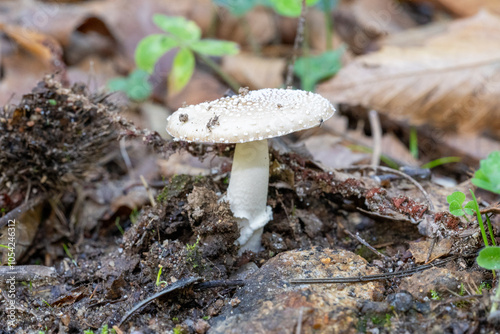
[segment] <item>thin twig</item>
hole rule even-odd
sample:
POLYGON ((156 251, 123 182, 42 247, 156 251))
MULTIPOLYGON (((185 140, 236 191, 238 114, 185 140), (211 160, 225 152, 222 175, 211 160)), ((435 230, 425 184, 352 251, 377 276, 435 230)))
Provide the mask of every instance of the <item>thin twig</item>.
POLYGON ((164 289, 140 302, 137 304, 129 311, 124 315, 118 325, 119 327, 131 316, 136 312, 143 307, 147 305, 156 299, 168 294, 172 292, 180 289, 185 288, 197 282, 201 281, 201 277, 189 277, 187 278, 178 280, 177 282, 171 284, 164 289))
POLYGON ((415 185, 420 191, 424 196, 426 200, 431 211, 436 211, 433 203, 431 200, 429 195, 421 185, 415 179, 408 175, 398 170, 383 166, 373 167, 369 165, 358 165, 356 166, 348 167, 342 169, 348 171, 352 170, 356 170, 371 169, 377 171, 382 171, 386 173, 391 173, 396 174, 406 179, 415 185))
POLYGON ((369 115, 369 119, 371 130, 373 141, 373 149, 371 162, 371 166, 375 168, 380 165, 381 148, 382 142, 382 130, 378 114, 376 110, 370 110, 369 115))
POLYGON ((412 269, 406 270, 399 272, 388 273, 373 275, 347 277, 327 278, 316 278, 294 279, 290 280, 289 283, 294 284, 319 284, 342 283, 353 283, 374 281, 395 278, 399 278, 403 277, 410 276, 418 272, 437 266, 442 265, 448 262, 457 258, 455 255, 449 258, 435 263, 434 264, 422 265, 412 269))
POLYGON ((337 224, 341 226, 343 230, 353 238, 355 238, 359 242, 365 246, 375 254, 381 258, 386 261, 391 261, 393 260, 389 257, 381 253, 362 238, 360 237, 358 232, 355 234, 350 231, 345 227, 343 225, 340 221, 337 221, 337 224))
POLYGON ((127 152, 126 147, 125 138, 122 138, 120 141, 120 152, 129 173, 133 170, 133 167, 129 156, 127 152))
POLYGON ((285 87, 289 87, 293 86, 293 75, 295 62, 297 57, 298 51, 303 41, 304 37, 305 16, 307 11, 306 0, 302 0, 302 5, 301 14, 298 21, 297 33, 295 38, 292 56, 287 68, 287 74, 285 82, 285 87))

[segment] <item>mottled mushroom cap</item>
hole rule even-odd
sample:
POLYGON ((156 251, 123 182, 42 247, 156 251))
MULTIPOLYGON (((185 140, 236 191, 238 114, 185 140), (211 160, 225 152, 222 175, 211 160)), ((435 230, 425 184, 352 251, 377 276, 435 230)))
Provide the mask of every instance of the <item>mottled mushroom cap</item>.
POLYGON ((244 93, 237 95, 199 104, 180 108, 167 119, 167 131, 176 139, 192 142, 209 143, 241 143, 281 136, 297 131, 317 126, 331 117, 336 110, 328 100, 317 94, 305 91, 286 89, 262 89, 244 93))

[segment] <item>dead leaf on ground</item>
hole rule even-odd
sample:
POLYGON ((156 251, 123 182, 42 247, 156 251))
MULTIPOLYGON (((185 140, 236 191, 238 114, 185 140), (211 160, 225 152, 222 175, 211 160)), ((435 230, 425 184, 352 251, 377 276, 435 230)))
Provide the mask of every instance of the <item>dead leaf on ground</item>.
MULTIPOLYGON (((409 242, 409 250, 412 254, 415 259, 415 263, 424 263, 427 259, 428 253, 431 246, 432 240, 427 238, 426 240, 414 241, 409 242)), ((429 257, 429 261, 432 261, 441 257, 445 256, 449 254, 453 245, 453 241, 450 237, 450 239, 443 239, 437 242, 433 248, 431 256, 429 257)))
POLYGON ((409 118, 416 123, 429 123, 441 128, 454 131, 480 131, 488 128, 492 134, 498 135, 500 128, 500 73, 499 66, 500 42, 497 37, 500 33, 500 17, 486 12, 482 12, 474 17, 451 22, 443 33, 428 38, 423 45, 403 46, 384 45, 380 51, 359 57, 340 71, 336 77, 318 87, 318 92, 332 101, 354 105, 361 105, 395 116, 409 118))
POLYGON ((482 8, 490 10, 500 14, 500 2, 497 0, 429 0, 424 0, 426 1, 419 0, 419 2, 430 2, 435 4, 445 9, 455 15, 460 17, 471 16, 477 14, 482 8))
POLYGON ((2 31, 11 39, 24 49, 28 51, 35 56, 38 60, 42 62, 48 67, 61 68, 64 66, 62 60, 62 49, 57 40, 48 35, 16 25, 11 25, 0 23, 0 30, 2 31))
POLYGON ((343 0, 334 11, 334 20, 335 30, 350 47, 356 53, 364 53, 373 47, 371 42, 382 36, 395 33, 416 26, 416 23, 404 9, 402 5, 390 0, 343 0))
POLYGON ((220 8, 218 12, 219 20, 219 25, 217 31, 217 36, 221 39, 233 41, 241 45, 249 45, 253 47, 270 43, 278 34, 278 32, 273 13, 272 11, 263 7, 256 7, 247 13, 242 17, 236 17, 230 14, 227 10, 220 8), (252 46, 253 43, 257 45, 252 46))
POLYGON ((243 86, 247 86, 251 89, 274 88, 282 86, 284 83, 284 75, 286 64, 286 60, 279 58, 265 58, 242 52, 237 55, 223 57, 222 67, 224 71, 232 76, 243 86))

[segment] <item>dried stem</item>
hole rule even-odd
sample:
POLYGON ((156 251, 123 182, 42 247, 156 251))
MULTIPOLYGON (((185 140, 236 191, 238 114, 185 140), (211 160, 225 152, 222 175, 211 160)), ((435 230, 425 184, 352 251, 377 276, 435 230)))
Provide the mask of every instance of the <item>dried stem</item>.
POLYGON ((301 14, 299 18, 296 37, 295 38, 292 57, 289 64, 288 63, 287 74, 285 84, 286 87, 289 87, 293 85, 293 74, 295 61, 297 57, 298 51, 302 43, 304 38, 304 34, 305 18, 307 10, 306 1, 302 0, 302 7, 301 14))

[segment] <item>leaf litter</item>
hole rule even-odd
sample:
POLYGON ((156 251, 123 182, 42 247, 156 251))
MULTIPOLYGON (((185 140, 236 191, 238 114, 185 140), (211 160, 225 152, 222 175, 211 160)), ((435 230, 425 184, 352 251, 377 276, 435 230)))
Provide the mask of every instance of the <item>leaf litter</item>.
MULTIPOLYGON (((420 331, 473 330, 487 327, 486 318, 489 303, 478 292, 492 282, 491 275, 476 268, 472 257, 481 246, 478 226, 448 213, 446 197, 458 189, 466 194, 470 184, 459 184, 445 190, 428 177, 410 176, 387 168, 359 165, 362 161, 334 170, 315 161, 321 141, 314 143, 317 133, 296 143, 289 139, 272 141, 270 186, 268 204, 273 207, 274 219, 265 229, 263 237, 264 252, 238 257, 235 242, 239 234, 228 205, 218 199, 226 190, 232 145, 203 146, 163 140, 155 131, 142 130, 115 113, 116 106, 99 94, 89 94, 84 85, 68 89, 49 76, 18 104, 3 110, 1 139, 3 144, 1 171, 0 206, 5 209, 2 224, 9 218, 17 219, 19 229, 36 233, 25 241, 24 257, 19 255, 21 278, 29 283, 19 287, 23 303, 15 311, 21 316, 18 329, 54 332, 100 330, 106 323, 120 331, 165 332, 174 330, 187 333, 227 333, 244 329, 249 332, 308 332, 420 331), (314 286, 306 283, 290 284, 295 279, 330 278, 347 278, 347 281, 314 286), (444 268, 422 267, 419 273, 416 264, 445 257, 444 268), (193 158, 203 160, 203 164, 186 175, 183 163, 191 167, 193 158), (162 175, 153 166, 158 156, 164 159, 162 175), (33 207, 39 212, 35 218, 23 215, 33 207), (77 113, 72 109, 74 101, 85 101, 77 113), (375 282, 367 283, 359 279, 376 275, 375 282), (386 257, 379 256, 359 240, 364 241, 386 257), (51 112, 38 118, 38 109, 51 112), (176 158, 187 151, 192 158, 176 158), (144 189, 140 174, 148 185, 144 189)), ((368 138, 359 127, 356 133, 344 128, 347 137, 334 137, 331 126, 325 125, 320 132, 332 145, 350 145, 352 137, 362 141, 368 138)), ((202 99, 197 93, 207 80, 217 81, 203 69, 196 69, 203 79, 174 103, 180 105, 183 99, 202 99)), ((208 22, 189 9, 193 4, 187 2, 175 10, 185 11, 201 22, 208 22)), ((405 145, 387 128, 383 128, 400 153, 405 145)), ((102 16, 109 32, 116 34, 114 18, 102 16)), ((424 114, 437 126, 443 125, 434 114, 424 114)), ((406 131, 404 123, 395 123, 391 131, 406 131)), ((120 3, 105 2, 86 7, 113 6, 120 3)), ((474 119, 472 129, 480 130, 481 123, 474 119)), ((123 31, 115 36, 118 42, 123 36, 123 31)), ((491 196, 484 192, 483 198, 491 201, 491 196)), ((334 88, 324 95, 339 93, 334 88)), ((321 148, 331 155, 331 148, 321 148)))

